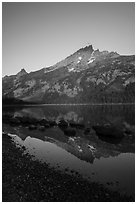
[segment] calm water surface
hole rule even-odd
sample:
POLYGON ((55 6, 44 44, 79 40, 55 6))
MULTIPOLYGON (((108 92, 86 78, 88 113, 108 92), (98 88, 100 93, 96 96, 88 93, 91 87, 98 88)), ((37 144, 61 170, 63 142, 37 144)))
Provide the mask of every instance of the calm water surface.
POLYGON ((58 127, 47 128, 44 132, 37 130, 30 131, 27 127, 12 127, 6 124, 3 124, 3 131, 7 133, 11 136, 17 147, 24 145, 26 148, 23 154, 30 154, 33 160, 37 160, 48 163, 50 166, 69 174, 79 174, 86 179, 90 181, 95 181, 103 184, 108 188, 122 192, 120 193, 134 194, 135 186, 135 137, 134 133, 135 125, 135 112, 134 105, 104 105, 95 106, 90 105, 84 106, 62 106, 46 106, 29 106, 21 108, 17 107, 5 107, 3 110, 3 114, 9 114, 22 117, 25 116, 32 118, 42 119, 43 118, 48 120, 57 122, 63 119, 72 123, 79 123, 90 129, 90 133, 86 134, 84 133, 84 129, 77 129, 75 137, 71 136, 66 136, 62 130, 58 127), (127 128, 131 132, 117 141, 99 137, 91 127, 98 124, 99 125, 111 124, 122 130, 127 128))

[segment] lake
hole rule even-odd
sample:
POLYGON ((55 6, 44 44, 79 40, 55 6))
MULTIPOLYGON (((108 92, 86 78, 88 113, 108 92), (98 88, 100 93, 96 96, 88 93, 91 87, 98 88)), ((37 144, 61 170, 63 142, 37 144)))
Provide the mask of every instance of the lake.
POLYGON ((85 179, 91 182, 97 182, 102 184, 109 189, 115 190, 128 195, 134 195, 135 191, 135 117, 135 109, 134 105, 123 105, 53 105, 31 106, 17 107, 15 106, 11 107, 7 106, 3 107, 3 116, 8 114, 17 117, 25 117, 34 118, 38 120, 45 119, 49 121, 54 121, 58 124, 60 120, 64 120, 71 124, 80 124, 79 128, 74 127, 76 134, 74 135, 67 135, 62 129, 57 126, 54 126, 41 131, 39 129, 31 130, 27 127, 23 127, 22 125, 14 126, 3 122, 3 132, 9 135, 18 148, 25 145, 24 154, 31 155, 32 160, 38 160, 39 162, 46 163, 50 166, 67 174, 71 174, 75 175, 80 174, 85 179), (93 127, 97 125, 100 126, 105 126, 110 124, 120 130, 128 130, 124 136, 118 139, 106 137, 100 137, 96 132, 93 127))

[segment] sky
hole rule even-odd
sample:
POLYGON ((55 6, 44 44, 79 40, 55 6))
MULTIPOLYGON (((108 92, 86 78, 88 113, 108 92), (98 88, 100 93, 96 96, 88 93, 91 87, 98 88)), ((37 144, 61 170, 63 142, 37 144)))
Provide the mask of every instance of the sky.
POLYGON ((122 55, 130 55, 135 54, 135 5, 131 2, 30 2, 3 2, 2 5, 2 76, 15 74, 23 68, 28 72, 35 71, 45 67, 51 66, 65 58, 79 49, 92 43, 94 49, 106 50, 111 51, 115 51, 122 55))

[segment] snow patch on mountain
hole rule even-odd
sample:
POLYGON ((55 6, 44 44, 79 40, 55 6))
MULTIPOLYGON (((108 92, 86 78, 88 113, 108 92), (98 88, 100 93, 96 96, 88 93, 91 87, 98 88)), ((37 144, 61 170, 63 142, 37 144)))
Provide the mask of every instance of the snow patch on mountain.
POLYGON ((90 58, 88 59, 87 64, 89 64, 93 62, 93 60, 94 62, 96 58, 92 55, 94 55, 94 51, 93 51, 90 58))
POLYGON ((79 57, 78 58, 77 64, 81 62, 82 58, 81 56, 79 57))
POLYGON ((69 68, 68 71, 70 72, 74 71, 74 70, 73 66, 72 68, 69 68))
POLYGON ((31 87, 35 86, 36 82, 33 78, 32 80, 28 81, 25 82, 26 85, 30 87, 28 88, 33 88, 31 87))
POLYGON ((91 58, 93 59, 88 59, 90 60, 86 63, 88 64, 93 63, 91 62, 95 61, 95 58, 91 58))
POLYGON ((135 82, 135 78, 136 77, 132 76, 126 80, 124 84, 124 86, 126 86, 131 83, 134 83, 135 82))

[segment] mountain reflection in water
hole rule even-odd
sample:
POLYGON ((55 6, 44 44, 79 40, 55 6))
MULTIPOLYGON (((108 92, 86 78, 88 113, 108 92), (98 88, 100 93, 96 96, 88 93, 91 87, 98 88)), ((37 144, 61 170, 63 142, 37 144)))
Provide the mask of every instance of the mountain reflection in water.
POLYGON ((10 134, 10 135, 17 146, 25 146, 24 154, 29 153, 33 159, 37 159, 41 162, 45 162, 54 167, 63 170, 67 169, 67 173, 77 172, 87 179, 93 181, 97 181, 106 185, 107 187, 125 192, 129 194, 134 194, 134 182, 135 177, 134 173, 135 169, 134 165, 135 139, 134 130, 135 126, 134 107, 133 105, 113 106, 53 106, 23 107, 22 109, 12 108, 4 108, 3 115, 8 113, 15 116, 41 119, 45 119, 58 122, 62 119, 70 123, 76 123, 81 124, 86 128, 82 129, 77 128, 75 137, 65 135, 63 131, 58 126, 46 129, 45 131, 34 130, 30 130, 26 127, 18 126, 12 127, 8 124, 3 124, 3 131, 10 134), (110 124, 121 130, 124 129, 128 129, 130 133, 119 139, 101 137, 97 135, 91 126, 98 125, 105 125, 110 124), (85 129, 88 129, 87 134, 85 134, 85 129))

